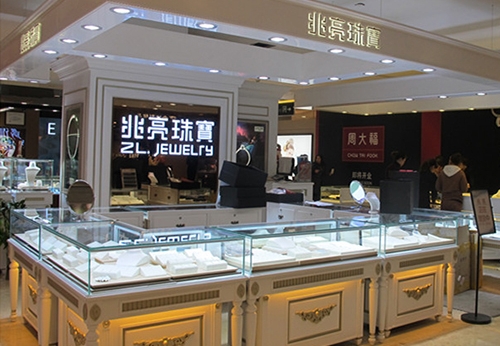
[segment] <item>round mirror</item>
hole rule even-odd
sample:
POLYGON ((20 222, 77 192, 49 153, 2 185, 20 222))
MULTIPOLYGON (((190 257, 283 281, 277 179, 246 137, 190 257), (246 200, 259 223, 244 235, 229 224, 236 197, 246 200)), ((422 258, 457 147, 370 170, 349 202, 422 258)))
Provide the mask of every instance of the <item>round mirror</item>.
POLYGON ((361 204, 365 201, 366 195, 365 191, 360 181, 355 180, 350 183, 350 193, 352 197, 356 203, 361 204))
POLYGON ((93 207, 94 201, 94 192, 92 188, 86 181, 80 180, 76 180, 69 188, 67 193, 66 200, 69 207, 74 213, 78 215, 82 215, 89 211, 93 207))

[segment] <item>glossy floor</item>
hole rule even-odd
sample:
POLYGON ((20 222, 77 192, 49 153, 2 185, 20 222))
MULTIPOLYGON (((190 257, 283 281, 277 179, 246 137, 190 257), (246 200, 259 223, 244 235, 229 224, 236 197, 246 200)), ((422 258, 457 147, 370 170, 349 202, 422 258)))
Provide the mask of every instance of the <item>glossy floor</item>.
MULTIPOLYGON (((476 325, 463 322, 460 318, 464 311, 454 310, 452 321, 444 318, 440 321, 430 319, 399 328, 394 329, 389 337, 380 345, 389 346, 491 346, 500 344, 500 316, 492 318, 492 322, 487 325, 476 325)), ((0 278, 0 346, 34 346, 38 345, 36 334, 25 325, 21 317, 17 317, 15 321, 10 321, 10 305, 9 282, 5 280, 3 272, 0 278)), ((484 269, 485 275, 500 278, 500 262, 486 264, 484 269)), ((338 344, 340 346, 354 345, 350 342, 338 344)), ((493 302, 500 305, 500 296, 493 302)), ((369 345, 365 337, 362 345, 369 345)), ((500 292, 500 288, 493 286, 493 292, 496 288, 500 292)), ((20 305, 17 310, 20 311, 20 305)))

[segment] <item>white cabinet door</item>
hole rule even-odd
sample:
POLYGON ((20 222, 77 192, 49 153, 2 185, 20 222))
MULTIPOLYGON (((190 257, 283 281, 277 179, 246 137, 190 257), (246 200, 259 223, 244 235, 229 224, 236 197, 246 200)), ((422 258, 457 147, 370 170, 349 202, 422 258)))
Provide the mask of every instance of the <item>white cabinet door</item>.
POLYGON ((208 217, 207 215, 207 211, 195 210, 174 210, 170 211, 156 211, 148 213, 148 220, 147 224, 149 229, 158 228, 174 228, 196 226, 206 226, 208 217))
POLYGON ((223 225, 232 225, 253 223, 257 223, 265 221, 264 217, 266 210, 265 208, 244 208, 240 209, 232 208, 222 209, 212 210, 208 212, 208 226, 223 225))

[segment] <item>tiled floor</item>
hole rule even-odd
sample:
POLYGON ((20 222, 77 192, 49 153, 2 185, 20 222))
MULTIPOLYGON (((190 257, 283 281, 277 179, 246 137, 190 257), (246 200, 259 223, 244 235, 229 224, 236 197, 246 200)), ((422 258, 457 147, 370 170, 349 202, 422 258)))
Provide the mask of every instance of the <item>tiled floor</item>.
MULTIPOLYGON (((468 324, 460 320, 460 316, 463 312, 455 309, 453 314, 454 320, 448 320, 444 318, 439 322, 430 319, 407 326, 394 329, 389 337, 380 345, 389 346, 489 346, 500 345, 500 316, 492 318, 492 323, 485 325, 478 325, 468 324)), ((10 321, 10 305, 9 282, 5 280, 3 272, 0 278, 0 346, 34 346, 38 345, 36 334, 23 323, 22 317, 18 317, 15 321, 10 321)), ((484 271, 485 275, 500 278, 500 261, 485 264, 484 271)), ((339 345, 354 345, 351 343, 343 343, 339 345)), ((493 287, 493 291, 500 290, 500 288, 493 287)), ((365 338, 363 345, 369 345, 365 338)), ((20 311, 20 305, 17 310, 20 311)))

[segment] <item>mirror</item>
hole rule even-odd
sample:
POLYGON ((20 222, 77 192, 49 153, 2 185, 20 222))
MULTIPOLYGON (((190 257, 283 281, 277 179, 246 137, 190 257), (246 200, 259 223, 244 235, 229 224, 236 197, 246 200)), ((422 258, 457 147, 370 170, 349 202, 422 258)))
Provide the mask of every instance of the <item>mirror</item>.
POLYGON ((378 213, 380 209, 380 203, 379 199, 375 193, 371 192, 366 192, 361 182, 355 180, 350 183, 349 191, 352 197, 357 204, 362 205, 366 201, 370 204, 370 209, 369 213, 373 214, 374 213, 378 213))
POLYGON ((353 180, 350 184, 349 189, 352 197, 356 203, 362 205, 365 200, 366 194, 362 184, 358 181, 357 180, 353 180))
POLYGON ((69 207, 71 211, 78 215, 82 215, 88 212, 93 207, 94 201, 94 192, 92 188, 86 181, 82 180, 76 180, 69 188, 67 192, 66 200, 69 207))

